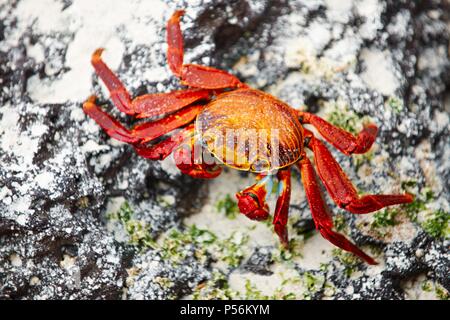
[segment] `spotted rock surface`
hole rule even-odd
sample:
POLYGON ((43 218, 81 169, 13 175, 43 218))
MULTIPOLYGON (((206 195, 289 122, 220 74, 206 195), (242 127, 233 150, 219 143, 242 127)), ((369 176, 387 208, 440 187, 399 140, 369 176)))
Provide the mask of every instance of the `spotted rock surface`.
POLYGON ((321 0, 313 1, 254 0, 130 1, 11 0, 0 4, 0 299, 8 299, 262 299, 448 299, 450 287, 449 227, 450 157, 450 61, 449 56, 450 2, 438 1, 321 0), (176 8, 186 8, 186 15, 182 18, 187 61, 218 67, 232 72, 252 86, 274 94, 293 107, 315 113, 355 133, 365 121, 373 121, 381 128, 375 145, 367 155, 348 157, 332 151, 360 192, 383 193, 409 191, 417 196, 413 204, 362 216, 348 214, 327 200, 334 213, 336 227, 378 260, 378 266, 369 266, 325 242, 314 229, 298 173, 294 174, 289 226, 290 250, 281 249, 270 224, 249 221, 237 212, 234 193, 253 183, 253 176, 227 170, 212 182, 197 181, 178 173, 171 159, 155 163, 137 157, 129 146, 112 140, 82 113, 81 103, 94 92, 107 110, 126 124, 133 122, 118 112, 108 100, 108 94, 89 64, 90 55, 97 47, 105 47, 104 60, 116 71, 133 96, 148 92, 165 92, 181 87, 165 63, 165 22, 176 8))

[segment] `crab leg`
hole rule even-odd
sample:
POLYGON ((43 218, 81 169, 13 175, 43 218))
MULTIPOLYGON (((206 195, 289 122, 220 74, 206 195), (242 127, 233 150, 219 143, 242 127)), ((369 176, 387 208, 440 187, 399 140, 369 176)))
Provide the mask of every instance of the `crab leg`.
POLYGON ((135 136, 126 128, 118 121, 108 114, 95 104, 96 96, 91 96, 83 105, 83 109, 86 114, 90 117, 99 125, 104 129, 109 136, 117 140, 128 143, 137 143, 139 140, 139 138, 135 136))
POLYGON ((304 155, 302 159, 297 164, 300 170, 307 198, 316 227, 324 238, 340 248, 353 253, 370 264, 377 264, 374 260, 342 235, 333 231, 333 222, 322 197, 313 167, 309 159, 304 155))
POLYGON ((134 144, 147 142, 163 135, 177 128, 192 122, 203 106, 193 106, 183 109, 172 115, 157 121, 140 124, 136 126, 131 130, 127 129, 119 122, 95 104, 95 97, 92 96, 84 103, 83 108, 84 112, 97 122, 107 133, 110 137, 123 142, 134 144))
MULTIPOLYGON (((371 195, 359 196, 355 188, 325 145, 318 139, 312 137, 308 146, 314 153, 314 159, 319 175, 331 197, 338 206, 350 212, 358 214, 363 214, 375 211, 388 206, 412 202, 414 197, 410 194, 396 195, 371 195)), ((311 131, 306 134, 311 136, 311 131)))
POLYGON ((235 88, 240 88, 247 87, 247 85, 243 83, 235 76, 230 74, 225 71, 210 67, 193 64, 187 64, 183 65, 181 73, 181 83, 188 86, 192 87, 208 89, 235 88))
POLYGON ((199 105, 195 105, 193 106, 187 107, 162 119, 155 121, 147 122, 137 125, 133 128, 131 132, 134 137, 140 138, 142 143, 148 142, 165 134, 179 127, 187 124, 193 121, 198 114, 201 110, 203 106, 199 105))
POLYGON ((269 208, 266 202, 266 197, 270 192, 272 188, 272 176, 270 175, 258 174, 257 178, 259 181, 253 185, 237 193, 236 196, 238 200, 238 206, 241 213, 245 215, 252 220, 258 220, 256 221, 266 220, 269 215, 269 208))
POLYGON ((195 162, 195 148, 200 146, 195 146, 195 135, 190 138, 184 141, 188 143, 186 145, 176 149, 173 154, 176 165, 181 172, 190 176, 194 178, 198 178, 209 179, 215 178, 221 174, 222 168, 216 164, 198 163, 195 162))
POLYGON ((226 88, 247 87, 238 78, 224 71, 209 67, 193 64, 183 64, 183 57, 184 53, 183 42, 183 38, 180 26, 180 17, 186 13, 182 10, 180 10, 175 12, 169 20, 167 26, 167 42, 168 46, 167 55, 167 59, 169 66, 173 73, 181 79, 182 84, 192 87, 207 89, 219 89, 226 88))
POLYGON ((177 111, 186 106, 190 105, 192 103, 202 99, 206 99, 210 97, 210 90, 194 89, 188 89, 186 90, 180 90, 167 93, 148 94, 140 96, 134 99, 132 103, 133 109, 137 114, 136 118, 144 118, 157 116, 177 111))
POLYGON ((131 100, 130 96, 122 82, 119 79, 102 60, 101 55, 104 49, 97 49, 92 56, 91 62, 96 72, 105 84, 110 92, 111 98, 115 106, 121 111, 129 115, 133 115, 137 114, 137 118, 142 118, 155 116, 176 111, 194 102, 203 99, 207 99, 211 93, 207 90, 194 89, 180 90, 167 93, 151 94, 140 96, 133 100, 131 100))
POLYGON ((92 54, 91 62, 97 74, 102 80, 108 89, 110 93, 111 99, 116 107, 121 111, 127 114, 132 115, 135 113, 132 109, 130 96, 123 84, 119 79, 109 68, 103 61, 101 58, 102 53, 104 50, 103 48, 99 48, 92 54))
POLYGON ((171 70, 176 76, 181 77, 181 68, 182 70, 184 51, 183 38, 180 25, 180 17, 185 14, 185 10, 179 10, 174 12, 167 24, 167 43, 168 47, 167 52, 167 59, 169 66, 171 70))
POLYGON ((146 146, 141 144, 137 145, 133 145, 138 155, 151 160, 163 160, 169 155, 173 152, 173 150, 179 146, 194 134, 194 124, 191 125, 172 133, 168 138, 154 145, 146 146))
POLYGON ((279 183, 278 197, 276 205, 274 217, 273 222, 275 231, 278 235, 282 244, 286 247, 288 246, 288 234, 286 224, 287 226, 288 218, 289 206, 291 191, 291 172, 290 168, 278 171, 277 176, 279 183))
POLYGON ((325 139, 327 141, 343 153, 347 155, 356 154, 362 154, 366 152, 370 149, 376 138, 378 128, 373 124, 366 125, 360 133, 356 137, 344 130, 333 125, 321 118, 313 114, 304 112, 298 112, 300 118, 302 123, 313 125, 325 139))

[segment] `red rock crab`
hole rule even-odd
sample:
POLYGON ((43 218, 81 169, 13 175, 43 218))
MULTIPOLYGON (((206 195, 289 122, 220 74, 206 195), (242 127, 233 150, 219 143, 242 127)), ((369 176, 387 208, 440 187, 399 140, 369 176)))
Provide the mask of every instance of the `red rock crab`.
POLYGON ((132 99, 123 84, 101 59, 102 49, 95 50, 91 64, 108 89, 113 103, 119 110, 138 119, 149 118, 153 120, 136 124, 132 129, 128 129, 97 106, 93 95, 83 106, 84 111, 102 127, 110 137, 131 144, 140 156, 153 160, 163 160, 172 153, 178 168, 184 173, 196 178, 215 178, 221 173, 222 165, 241 170, 257 173, 257 183, 237 193, 238 205, 241 212, 252 220, 266 220, 269 216, 269 209, 266 200, 272 178, 278 179, 279 189, 273 220, 274 228, 284 246, 288 243, 287 225, 291 188, 291 168, 295 166, 299 169, 315 225, 321 235, 335 245, 360 257, 370 264, 377 262, 342 235, 333 230, 333 221, 322 197, 317 175, 336 204, 351 213, 365 214, 388 206, 411 202, 413 198, 411 194, 395 195, 360 195, 322 141, 317 138, 304 125, 313 125, 324 139, 346 155, 365 153, 370 149, 376 137, 377 127, 372 124, 366 125, 356 137, 313 114, 296 110, 269 94, 251 88, 230 73, 206 66, 184 63, 183 39, 180 27, 180 18, 185 11, 176 11, 167 23, 167 59, 170 69, 187 88, 167 93, 147 94, 132 99), (205 157, 195 157, 196 149, 202 154, 211 154, 216 161, 206 161, 205 157), (313 150, 315 169, 306 155, 306 149, 313 150))

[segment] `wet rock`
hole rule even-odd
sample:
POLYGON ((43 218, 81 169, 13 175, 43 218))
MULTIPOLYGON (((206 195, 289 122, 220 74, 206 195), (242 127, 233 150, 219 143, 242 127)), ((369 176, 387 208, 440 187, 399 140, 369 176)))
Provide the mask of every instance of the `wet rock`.
POLYGON ((34 106, 28 102, 21 102, 13 106, 5 105, 1 110, 2 115, 3 151, 0 156, 3 164, 0 173, 3 197, 1 202, 0 227, 1 247, 0 251, 1 295, 6 298, 38 298, 47 299, 70 298, 117 298, 121 296, 124 271, 122 264, 121 251, 98 221, 99 209, 105 199, 104 189, 100 182, 93 176, 86 165, 85 158, 79 146, 80 129, 71 124, 69 111, 60 105, 48 105, 34 106))
POLYGON ((244 265, 243 268, 248 271, 258 274, 265 275, 271 275, 273 272, 269 270, 269 265, 273 262, 270 250, 267 248, 256 248, 247 261, 244 265))
POLYGON ((417 263, 416 258, 413 252, 411 252, 411 248, 407 244, 396 242, 386 247, 385 252, 386 264, 385 273, 395 276, 399 276, 403 275, 405 276, 409 274, 417 273, 421 270, 420 266, 421 265, 417 263))
POLYGON ((313 219, 301 219, 294 225, 294 229, 300 234, 304 234, 312 231, 315 229, 315 225, 313 219))
POLYGON ((428 241, 428 245, 420 246, 416 251, 416 256, 418 255, 420 260, 426 267, 428 271, 431 278, 435 280, 439 283, 449 292, 450 286, 450 280, 448 279, 448 275, 450 271, 450 264, 448 252, 448 240, 441 243, 428 241))
POLYGON ((360 299, 383 300, 396 300, 402 298, 402 293, 392 278, 381 275, 376 275, 378 276, 372 277, 364 276, 357 280, 353 282, 354 291, 353 298, 360 299))
POLYGON ((147 299, 158 300, 180 298, 191 293, 198 284, 211 277, 210 272, 200 263, 194 257, 194 250, 190 250, 186 255, 183 260, 176 263, 172 263, 158 253, 153 251, 149 251, 143 255, 136 258, 133 264, 134 268, 130 270, 131 274, 127 281, 130 288, 128 292, 129 298, 140 300, 147 299))

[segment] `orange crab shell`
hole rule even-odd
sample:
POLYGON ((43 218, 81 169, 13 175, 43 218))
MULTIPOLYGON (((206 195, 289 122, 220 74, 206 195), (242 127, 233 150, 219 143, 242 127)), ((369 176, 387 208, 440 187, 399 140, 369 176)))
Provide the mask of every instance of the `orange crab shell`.
POLYGON ((296 162, 301 156, 303 149, 304 131, 292 108, 271 95, 258 90, 246 88, 220 94, 201 111, 196 120, 196 132, 208 149, 219 161, 232 168, 253 172, 268 172, 288 166, 296 162))

